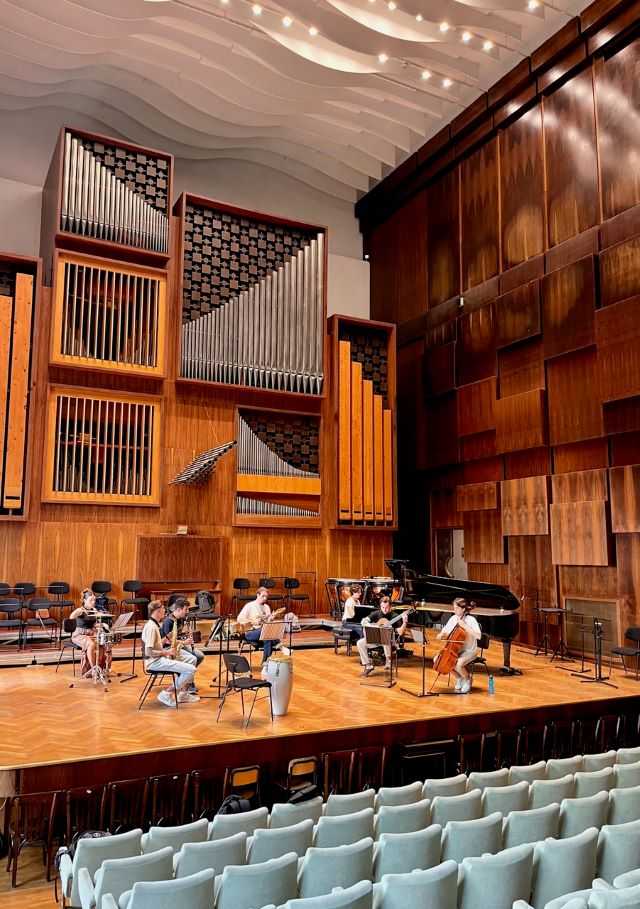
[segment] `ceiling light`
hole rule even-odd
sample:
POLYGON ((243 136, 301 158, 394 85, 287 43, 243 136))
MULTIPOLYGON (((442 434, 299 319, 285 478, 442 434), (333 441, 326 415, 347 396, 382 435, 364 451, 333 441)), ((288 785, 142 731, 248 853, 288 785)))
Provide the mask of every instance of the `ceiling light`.
POLYGON ((388 10, 393 11, 397 9, 397 4, 393 1, 395 0, 389 0, 388 4, 388 10))
POLYGON ((488 52, 492 50, 494 46, 493 42, 490 40, 485 40, 483 44, 483 51, 488 52))
POLYGON ((528 4, 527 5, 529 10, 532 11, 538 8, 540 4, 538 0, 528 0, 528 4))
POLYGON ((382 64, 386 63, 388 60, 388 55, 385 53, 380 53, 378 56, 378 61, 382 64))
POLYGON ((453 81, 449 78, 447 77, 442 80, 442 84, 443 88, 447 89, 451 87, 453 81))
POLYGON ((260 16, 262 12, 262 7, 258 4, 257 3, 252 6, 252 11, 255 16, 260 16))
POLYGON ((422 14, 418 13, 415 18, 416 18, 416 21, 421 22, 423 21, 423 17, 422 14))
POLYGON ((425 81, 431 78, 431 72, 428 70, 423 70, 421 74, 421 78, 425 81))
POLYGON ((446 33, 449 29, 449 23, 446 21, 442 21, 439 27, 441 32, 446 33))
POLYGON ((283 17, 282 22, 283 26, 287 28, 291 26, 293 22, 293 20, 290 16, 287 16, 283 17))
POLYGON ((467 43, 471 40, 472 36, 470 32, 466 31, 464 31, 461 36, 461 40, 465 43, 467 43))
POLYGON ((309 29, 309 34, 313 37, 317 36, 318 35, 318 31, 317 27, 313 26, 312 25, 309 29))
POLYGON ((229 1, 230 0, 220 0, 221 4, 224 5, 228 5, 229 1))

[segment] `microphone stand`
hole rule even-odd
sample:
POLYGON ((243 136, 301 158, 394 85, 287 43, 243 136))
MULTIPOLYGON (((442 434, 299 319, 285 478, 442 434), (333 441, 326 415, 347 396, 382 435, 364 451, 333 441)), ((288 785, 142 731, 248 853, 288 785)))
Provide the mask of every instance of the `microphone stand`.
POLYGON ((602 651, 603 629, 603 622, 594 616, 593 621, 594 655, 594 677, 580 680, 582 684, 598 683, 610 687, 617 688, 619 687, 609 681, 610 675, 606 677, 602 675, 602 651))

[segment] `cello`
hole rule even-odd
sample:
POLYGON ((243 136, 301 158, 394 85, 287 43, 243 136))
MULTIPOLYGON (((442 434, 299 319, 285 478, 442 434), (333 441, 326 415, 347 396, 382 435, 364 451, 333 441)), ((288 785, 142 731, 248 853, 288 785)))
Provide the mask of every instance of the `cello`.
MULTIPOLYGON (((442 649, 433 657, 433 667, 438 675, 445 675, 450 673, 455 667, 460 654, 464 647, 466 636, 464 628, 457 624, 448 636, 442 649)), ((473 601, 469 604, 465 603, 463 619, 467 617, 475 604, 473 601)))

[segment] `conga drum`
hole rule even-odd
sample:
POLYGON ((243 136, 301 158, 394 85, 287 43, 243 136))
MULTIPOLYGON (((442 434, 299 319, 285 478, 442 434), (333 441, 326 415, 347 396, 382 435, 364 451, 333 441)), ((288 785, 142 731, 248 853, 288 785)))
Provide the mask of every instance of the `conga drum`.
POLYGON ((289 656, 277 654, 267 660, 262 669, 262 679, 271 682, 271 694, 274 716, 282 716, 287 714, 292 693, 293 683, 293 659, 289 656))

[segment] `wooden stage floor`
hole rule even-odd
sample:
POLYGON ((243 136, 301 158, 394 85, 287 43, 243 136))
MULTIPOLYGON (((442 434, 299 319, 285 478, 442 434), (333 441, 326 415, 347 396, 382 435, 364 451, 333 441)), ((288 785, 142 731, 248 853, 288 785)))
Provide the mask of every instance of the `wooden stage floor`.
MULTIPOLYGON (((487 654, 490 669, 495 669, 496 693, 489 696, 487 674, 477 672, 473 692, 459 697, 446 688, 446 678, 441 678, 436 687, 441 697, 417 699, 402 691, 403 687, 418 690, 422 675, 418 658, 401 662, 399 683, 391 689, 362 684, 356 650, 349 659, 343 650, 336 656, 332 650, 303 650, 294 653, 294 690, 289 715, 268 722, 266 702, 258 703, 249 730, 242 729, 239 699, 234 695, 226 705, 220 724, 215 722, 218 700, 203 700, 174 712, 150 698, 141 712, 137 710, 137 698, 144 682, 143 676, 122 684, 116 679, 105 689, 84 681, 71 688, 71 667, 62 667, 58 675, 50 665, 0 670, 0 769, 4 770, 125 757, 129 755, 215 745, 249 742, 314 733, 318 734, 442 720, 451 717, 489 716, 531 709, 638 696, 640 684, 618 670, 612 678, 618 689, 596 684, 582 684, 559 666, 520 647, 513 648, 512 663, 524 672, 521 676, 503 677, 497 673, 502 661, 502 647, 494 643, 487 654)), ((196 676, 202 694, 213 694, 208 682, 217 670, 218 659, 209 655, 196 676)), ((379 669, 368 681, 383 682, 382 673, 379 669)), ((427 685, 434 675, 428 663, 427 685)), ((129 669, 127 664, 115 663, 114 668, 129 669)))

